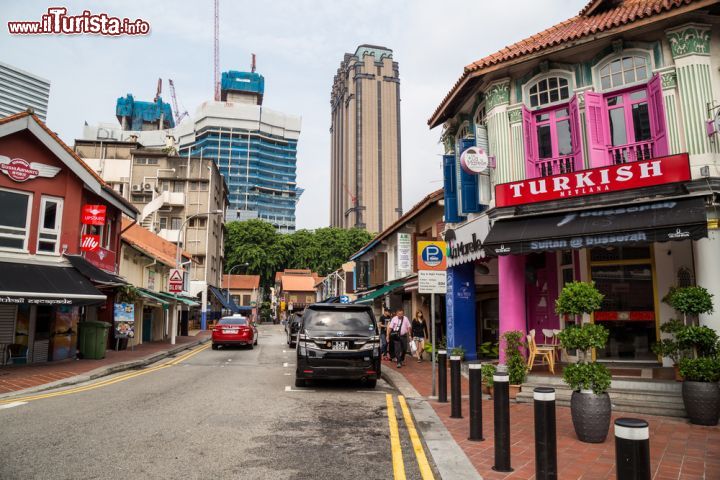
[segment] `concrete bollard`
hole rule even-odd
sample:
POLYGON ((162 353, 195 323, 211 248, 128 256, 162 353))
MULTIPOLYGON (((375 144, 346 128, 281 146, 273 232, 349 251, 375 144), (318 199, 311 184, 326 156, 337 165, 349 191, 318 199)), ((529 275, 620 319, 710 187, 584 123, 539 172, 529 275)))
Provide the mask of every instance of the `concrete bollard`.
POLYGON ((649 440, 649 426, 645 420, 631 418, 617 418, 614 423, 617 480, 651 480, 649 440))
POLYGON ((470 435, 468 439, 472 441, 483 441, 482 408, 482 383, 481 364, 469 364, 469 371, 470 396, 469 400, 470 422, 470 435))
POLYGON ((556 432, 555 391, 553 388, 545 387, 536 387, 534 391, 535 452, 536 466, 536 480, 557 480, 558 476, 557 471, 557 447, 556 432))
POLYGON ((510 472, 514 470, 511 467, 510 436, 509 395, 509 377, 507 372, 497 372, 493 377, 494 387, 494 421, 495 463, 492 469, 501 472, 510 472))

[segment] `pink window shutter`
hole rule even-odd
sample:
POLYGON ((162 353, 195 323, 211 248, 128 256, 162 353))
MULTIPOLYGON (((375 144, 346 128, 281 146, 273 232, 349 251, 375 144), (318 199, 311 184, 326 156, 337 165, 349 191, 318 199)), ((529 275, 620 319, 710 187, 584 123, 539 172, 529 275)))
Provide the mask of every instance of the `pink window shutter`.
POLYGON ((584 93, 585 98, 586 112, 586 119, 588 142, 588 150, 591 168, 596 167, 605 166, 611 164, 610 158, 608 154, 608 140, 609 136, 606 130, 604 119, 605 113, 605 109, 603 96, 598 93, 588 91, 584 93))
POLYGON ((574 171, 584 170, 583 156, 582 141, 581 126, 579 108, 579 104, 577 95, 574 95, 569 103, 569 108, 572 148, 572 152, 574 160, 574 171))
POLYGON ((667 131, 665 116, 664 103, 660 77, 657 73, 647 84, 650 110, 651 130, 654 143, 654 157, 660 157, 669 155, 667 131))
POLYGON ((533 120, 532 113, 523 105, 522 112, 522 122, 526 167, 526 178, 534 178, 538 176, 536 164, 537 156, 534 139, 535 135, 533 127, 533 120))

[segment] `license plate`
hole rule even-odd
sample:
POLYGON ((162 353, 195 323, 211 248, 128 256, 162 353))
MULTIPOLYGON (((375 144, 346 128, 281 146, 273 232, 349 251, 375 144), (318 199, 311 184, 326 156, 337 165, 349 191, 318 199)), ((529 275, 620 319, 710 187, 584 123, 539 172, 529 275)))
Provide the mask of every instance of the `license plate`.
POLYGON ((237 334, 239 330, 237 329, 227 329, 222 331, 224 332, 222 333, 227 334, 237 334))
POLYGON ((348 342, 342 341, 337 341, 332 343, 332 350, 348 350, 348 342))

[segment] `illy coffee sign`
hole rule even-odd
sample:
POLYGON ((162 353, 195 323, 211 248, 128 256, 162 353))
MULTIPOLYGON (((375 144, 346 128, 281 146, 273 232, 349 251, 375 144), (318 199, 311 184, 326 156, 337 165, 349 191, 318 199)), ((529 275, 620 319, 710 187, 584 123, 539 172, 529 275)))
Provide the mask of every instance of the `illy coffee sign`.
POLYGON ((60 168, 36 162, 31 163, 24 159, 20 158, 11 158, 6 156, 0 155, 0 172, 6 175, 12 180, 16 182, 24 182, 38 177, 53 178, 60 170, 60 168))
POLYGON ((93 252, 97 250, 100 246, 100 236, 98 235, 84 234, 86 235, 82 235, 81 242, 81 251, 86 252, 93 252))
POLYGON ((647 187, 690 180, 689 158, 687 154, 680 154, 655 159, 633 162, 526 180, 495 185, 496 203, 498 207, 510 206, 604 193, 647 187))

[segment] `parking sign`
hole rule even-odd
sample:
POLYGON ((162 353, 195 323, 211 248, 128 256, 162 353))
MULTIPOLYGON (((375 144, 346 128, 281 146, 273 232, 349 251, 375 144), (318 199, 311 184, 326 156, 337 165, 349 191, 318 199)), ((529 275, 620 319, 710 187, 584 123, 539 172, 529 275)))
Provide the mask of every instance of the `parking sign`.
POLYGON ((426 270, 444 271, 447 267, 446 248, 446 243, 442 241, 418 241, 417 263, 419 271, 426 270))

